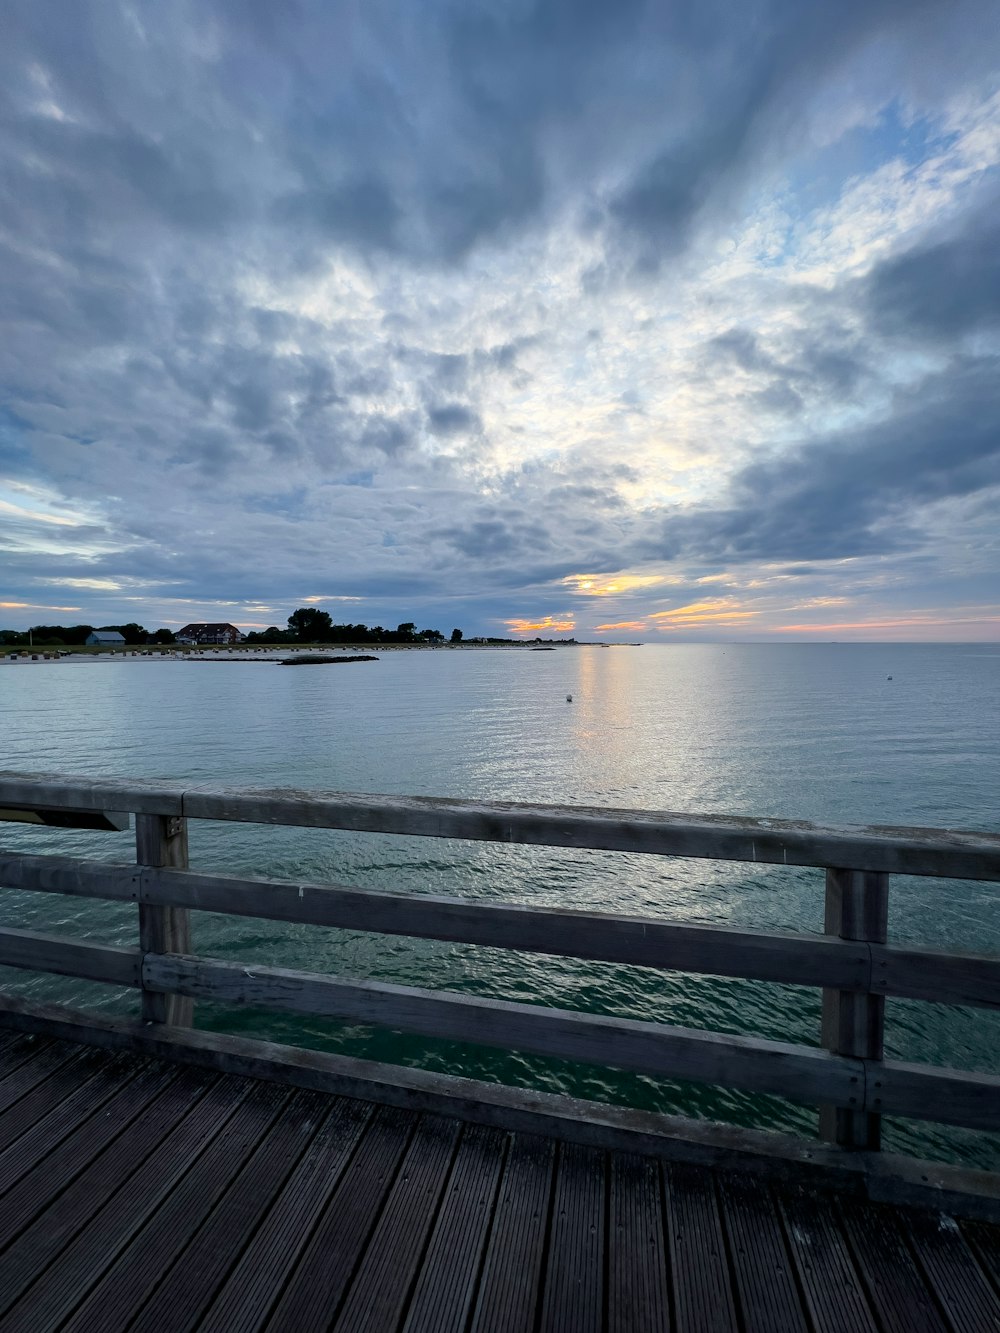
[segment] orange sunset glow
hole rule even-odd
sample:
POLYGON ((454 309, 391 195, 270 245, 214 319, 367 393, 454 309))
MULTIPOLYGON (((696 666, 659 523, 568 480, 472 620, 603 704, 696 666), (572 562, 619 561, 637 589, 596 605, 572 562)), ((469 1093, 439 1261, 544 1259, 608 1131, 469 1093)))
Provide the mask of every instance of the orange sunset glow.
POLYGON ((538 620, 532 620, 521 618, 515 618, 509 619, 504 622, 510 631, 516 635, 563 633, 567 633, 575 630, 576 622, 573 618, 547 616, 538 620))
POLYGON ((664 611, 649 613, 648 620, 656 622, 654 628, 661 629, 692 628, 702 625, 738 625, 758 616, 757 610, 745 609, 734 598, 720 598, 701 601, 664 611))

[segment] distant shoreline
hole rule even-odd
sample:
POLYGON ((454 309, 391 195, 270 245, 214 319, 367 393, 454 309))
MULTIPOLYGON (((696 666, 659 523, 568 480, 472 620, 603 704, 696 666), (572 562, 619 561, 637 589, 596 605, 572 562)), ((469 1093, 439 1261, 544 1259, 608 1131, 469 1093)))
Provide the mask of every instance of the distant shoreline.
POLYGON ((356 654, 361 650, 382 654, 392 652, 520 652, 536 650, 543 646, 551 651, 584 647, 639 647, 639 643, 606 643, 585 641, 545 643, 526 642, 438 644, 423 643, 271 645, 248 644, 191 646, 161 645, 148 647, 84 648, 43 648, 6 647, 0 650, 0 665, 38 664, 78 660, 243 661, 280 662, 292 655, 322 653, 328 655, 356 654))

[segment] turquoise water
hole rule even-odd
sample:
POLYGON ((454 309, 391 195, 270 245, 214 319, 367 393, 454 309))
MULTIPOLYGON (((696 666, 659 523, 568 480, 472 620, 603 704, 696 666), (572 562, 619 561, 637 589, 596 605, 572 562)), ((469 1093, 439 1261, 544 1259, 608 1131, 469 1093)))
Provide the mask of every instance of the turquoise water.
MULTIPOLYGON (((478 650, 386 653, 379 663, 296 671, 262 663, 201 663, 133 658, 0 666, 0 767, 196 781, 602 805, 849 822, 931 825, 996 830, 1000 825, 1000 648, 983 645, 678 645, 563 649, 550 653, 478 650)), ((191 866, 223 872, 343 882, 365 888, 444 893, 772 929, 821 929, 822 871, 305 830, 195 823, 191 838, 191 866)), ((199 953, 401 982, 818 1044, 819 992, 806 989, 659 972, 477 948, 197 914, 194 941, 199 953)), ((200 1006, 198 1024, 636 1105, 812 1133, 814 1112, 782 1101, 311 1020, 200 1006)), ((890 901, 890 939, 1000 952, 1000 886, 895 878, 890 901)), ((890 1056, 1000 1071, 1000 1021, 992 1013, 892 1001, 887 1008, 887 1049, 890 1056)), ((7 923, 127 944, 135 941, 134 913, 122 906, 9 891, 4 897, 7 923)), ((888 1147, 1000 1166, 995 1138, 907 1122, 887 1126, 888 1147)), ((6 827, 0 831, 3 846, 128 860, 130 836, 6 827)), ((6 971, 3 983, 33 996, 130 1012, 136 998, 86 983, 6 971)))

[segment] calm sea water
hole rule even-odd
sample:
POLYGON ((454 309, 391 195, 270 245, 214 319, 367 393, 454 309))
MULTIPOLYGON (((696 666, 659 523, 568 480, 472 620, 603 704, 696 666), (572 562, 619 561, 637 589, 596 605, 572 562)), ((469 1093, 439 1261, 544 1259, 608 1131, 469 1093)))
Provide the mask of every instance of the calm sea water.
MULTIPOLYGON (((270 664, 111 659, 0 667, 0 767, 245 785, 282 786, 636 807, 681 811, 997 830, 1000 825, 1000 648, 983 645, 680 645, 523 651, 394 652, 374 664, 292 671, 270 664)), ((773 929, 822 929, 823 872, 322 831, 196 823, 191 838, 191 865, 207 870, 344 882, 365 888, 454 894, 773 929)), ((199 953, 394 981, 818 1044, 819 993, 808 989, 680 975, 549 957, 203 915, 194 918, 199 953)), ((330 1023, 199 1006, 200 1025, 657 1109, 812 1133, 814 1113, 782 1101, 330 1023)), ((895 940, 1000 952, 1000 885, 895 878, 891 896, 890 937, 895 940)), ((1000 1071, 1000 1019, 994 1014, 897 1001, 887 1005, 887 1049, 895 1057, 1000 1071)), ((134 911, 123 906, 6 891, 7 923, 118 943, 135 942, 134 911)), ((997 1138, 895 1120, 887 1128, 888 1147, 1000 1166, 997 1138)), ((0 831, 3 846, 129 860, 130 836, 6 827, 0 831)), ((33 996, 131 1013, 136 998, 86 983, 0 970, 4 985, 33 996)))

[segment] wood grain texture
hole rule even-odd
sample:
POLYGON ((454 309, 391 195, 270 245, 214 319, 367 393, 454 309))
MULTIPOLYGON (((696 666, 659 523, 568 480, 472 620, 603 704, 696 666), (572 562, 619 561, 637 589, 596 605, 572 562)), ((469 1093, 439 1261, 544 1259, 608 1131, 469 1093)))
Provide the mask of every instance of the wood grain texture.
POLYGON ((340 1098, 331 1100, 319 1128, 258 1229, 200 1321, 200 1333, 249 1333, 263 1326, 271 1308, 283 1290, 302 1249, 339 1181, 375 1109, 369 1105, 340 1098))
POLYGON ((435 1226, 412 1293, 402 1333, 465 1333, 476 1292, 485 1246, 491 1228, 496 1197, 506 1153, 507 1135, 479 1125, 465 1128, 460 1141, 435 1226))
POLYGON ((119 986, 138 987, 141 983, 141 951, 133 948, 100 945, 16 928, 0 928, 0 965, 72 976, 119 986))
POLYGON ((193 909, 374 932, 429 938, 659 968, 812 985, 867 989, 872 967, 868 950, 847 942, 801 933, 757 932, 728 927, 706 927, 638 917, 495 903, 432 895, 361 891, 346 887, 145 870, 141 877, 140 902, 182 905, 193 909))
POLYGON ((71 856, 24 854, 0 849, 0 886, 10 889, 20 889, 112 900, 139 901, 139 868, 132 862, 100 862, 71 856))
POLYGON ((136 1313, 204 1221, 255 1148, 289 1096, 285 1090, 265 1085, 250 1085, 249 1092, 178 1185, 120 1255, 117 1260, 64 1327, 65 1332, 115 1333, 128 1327, 136 1313))
MULTIPOLYGON (((186 871, 188 864, 188 837, 186 821, 176 817, 146 814, 136 814, 136 858, 138 865, 186 871)), ((190 912, 185 908, 153 905, 139 901, 139 925, 140 947, 143 953, 191 952, 191 931, 190 912)), ((152 991, 144 985, 142 999, 142 1018, 147 1023, 168 1023, 173 1026, 192 1026, 194 1007, 192 999, 175 995, 166 995, 152 991)))
MULTIPOLYGON (((126 1056, 104 1060, 132 1103, 97 1105, 78 1096, 91 1079, 71 1057, 54 1067, 50 1058, 68 1045, 37 1042, 37 1060, 49 1071, 34 1088, 60 1082, 76 1113, 68 1139, 51 1153, 36 1141, 32 1165, 0 1206, 0 1305, 4 1329, 110 1333, 125 1327, 167 1333, 183 1330, 350 1330, 354 1333, 552 1333, 672 1333, 732 1329, 751 1333, 985 1333, 1000 1321, 1000 1227, 956 1222, 937 1213, 870 1206, 706 1170, 489 1129, 246 1079, 223 1078, 126 1056)), ((23 1068, 17 1043, 0 1037, 0 1084, 23 1068)))
POLYGON ((222 787, 104 779, 89 781, 58 775, 0 772, 0 803, 125 810, 201 818, 568 847, 585 847, 686 857, 845 868, 900 874, 1000 880, 1000 834, 948 830, 875 826, 833 827, 797 821, 680 814, 672 812, 534 805, 425 797, 391 796, 281 789, 236 790, 222 787))
POLYGON ((727 1174, 718 1178, 718 1189, 732 1273, 739 1304, 746 1327, 753 1329, 769 1325, 782 1333, 812 1333, 800 1298, 795 1267, 785 1242, 783 1226, 771 1190, 745 1177, 727 1174))
POLYGON ((540 1300, 540 1286, 557 1145, 550 1140, 528 1135, 514 1135, 508 1151, 474 1314, 469 1329, 471 1333, 534 1333, 540 1300))
POLYGON ((724 1036, 709 1032, 374 982, 350 981, 324 975, 176 955, 144 955, 142 974, 145 988, 225 1003, 256 1005, 300 1013, 330 1016, 432 1036, 536 1053, 656 1074, 766 1091, 808 1103, 828 1101, 840 1106, 862 1105, 864 1068, 857 1062, 806 1047, 740 1036, 724 1036))
POLYGON ((548 909, 439 896, 363 891, 344 886, 224 876, 142 867, 129 863, 98 863, 74 857, 18 854, 0 851, 0 887, 195 909, 307 924, 439 939, 661 968, 828 987, 953 1004, 1000 1008, 1000 959, 992 955, 873 944, 860 945, 837 938, 789 932, 755 932, 609 914, 548 909))
POLYGON ((129 1326, 136 1333, 183 1333, 200 1328, 202 1316, 231 1267, 242 1253, 248 1236, 263 1222, 273 1199, 313 1138, 324 1109, 321 1097, 313 1093, 295 1092, 278 1109, 272 1108, 266 1135, 202 1226, 198 1228, 181 1256, 129 1326))
POLYGON ((871 988, 873 993, 957 1005, 968 1005, 995 1009, 1000 1007, 1000 957, 969 952, 944 952, 921 948, 907 948, 873 945, 871 950, 872 968, 871 988))
POLYGON ((891 1210, 875 1205, 851 1203, 838 1208, 857 1270, 861 1273, 872 1304, 884 1333, 949 1333, 948 1327, 908 1247, 900 1220, 891 1210))
POLYGON ((119 1130, 127 1126, 177 1075, 176 1069, 144 1067, 122 1056, 110 1060, 91 1077, 69 1086, 62 1080, 65 1096, 33 1125, 0 1153, 0 1193, 6 1194, 4 1210, 0 1214, 0 1248, 10 1242, 18 1226, 22 1226, 62 1190, 91 1155, 103 1149, 119 1130))
POLYGON ((668 1330, 671 1324, 670 1291, 666 1261, 667 1245, 663 1222, 663 1202, 660 1169, 654 1160, 630 1154, 616 1153, 611 1156, 608 1246, 608 1282, 607 1321, 608 1333, 635 1333, 639 1330, 668 1330))
MULTIPOLYGON (((201 1139, 203 1127, 221 1124, 220 1106, 213 1106, 209 1118, 199 1106, 192 1110, 192 1101, 199 1098, 204 1106, 205 1081, 187 1072, 167 1085, 147 1110, 116 1137, 114 1155, 94 1160, 19 1237, 6 1253, 0 1277, 0 1303, 4 1330, 55 1327, 87 1279, 95 1282, 102 1271, 97 1259, 114 1257, 116 1242, 142 1223, 158 1197, 157 1191, 169 1189, 173 1171, 201 1139), (163 1141, 163 1169, 140 1184, 134 1172, 163 1141)), ((232 1096, 242 1098, 243 1090, 231 1084, 232 1096)))
POLYGON ((879 1327, 868 1302, 863 1282, 856 1270, 837 1214, 820 1195, 800 1189, 785 1188, 778 1191, 778 1205, 785 1227, 789 1249, 815 1333, 879 1333, 879 1327))
POLYGON ((559 1150, 546 1266, 543 1284, 544 1293, 538 1333, 603 1333, 605 1298, 604 1281, 606 1166, 604 1154, 574 1145, 563 1145, 559 1150))
POLYGON ((665 1166, 666 1216, 677 1333, 736 1333, 740 1328, 714 1179, 689 1167, 665 1166))
MULTIPOLYGON (((121 1186, 108 1198, 107 1189, 114 1172, 98 1163, 72 1188, 74 1192, 84 1179, 89 1183, 91 1208, 101 1203, 71 1243, 62 1245, 57 1262, 48 1267, 3 1319, 5 1329, 35 1333, 36 1329, 61 1327, 72 1310, 162 1206, 193 1165, 224 1130, 233 1111, 251 1091, 247 1087, 223 1080, 201 1094, 164 1136, 161 1127, 158 1136, 145 1118, 136 1125, 133 1164, 121 1186), (144 1152, 139 1139, 144 1135, 148 1141, 144 1152)), ((114 1163, 122 1176, 120 1161, 128 1158, 124 1143, 116 1143, 114 1163)), ((53 1211, 59 1216, 63 1204, 60 1199, 53 1211)))
POLYGON ((329 1328, 341 1307, 351 1279, 397 1175, 415 1127, 413 1117, 399 1111, 382 1108, 375 1112, 365 1131, 358 1148, 324 1210, 265 1326, 276 1333, 291 1329, 305 1332, 329 1328))
POLYGON ((871 1065, 867 1079, 868 1089, 867 1104, 878 1113, 930 1120, 977 1129, 1000 1130, 1000 1076, 946 1069, 897 1061, 886 1061, 871 1065))
POLYGON ((947 1311, 948 1321, 956 1333, 1000 1333, 1000 1296, 994 1292, 973 1251, 967 1243, 957 1222, 946 1214, 930 1214, 922 1212, 907 1218, 905 1229, 908 1242, 917 1260, 926 1281, 941 1308, 947 1311))
POLYGON ((93 810, 115 810, 180 815, 183 789, 176 784, 148 781, 95 778, 91 779, 65 774, 21 773, 0 770, 0 805, 56 808, 62 806, 93 810))
MULTIPOLYGON (((886 874, 853 870, 827 869, 825 880, 825 929, 828 935, 842 939, 885 945, 887 934, 889 882, 886 874)), ((822 997, 822 1037, 824 1046, 834 1053, 878 1062, 882 1060, 884 1039, 884 996, 841 989, 824 989, 822 997)), ((821 1137, 842 1146, 855 1149, 876 1150, 881 1146, 881 1117, 867 1108, 854 1110, 829 1105, 821 1107, 819 1121, 821 1137)))
POLYGON ((197 1067, 336 1093, 394 1107, 437 1113, 518 1133, 550 1135, 566 1141, 703 1166, 740 1170, 763 1178, 906 1206, 944 1209, 957 1216, 1000 1222, 1000 1177, 997 1173, 921 1160, 889 1153, 859 1154, 780 1132, 724 1125, 595 1102, 224 1034, 143 1024, 132 1020, 84 1013, 56 1005, 37 1005, 20 997, 0 996, 0 1024, 20 1031, 197 1067))
POLYGON ((336 1321, 331 1326, 331 1333, 396 1333, 405 1315, 410 1291, 418 1273, 421 1261, 444 1192, 461 1129, 457 1122, 435 1117, 422 1117, 417 1125, 410 1146, 336 1321))

